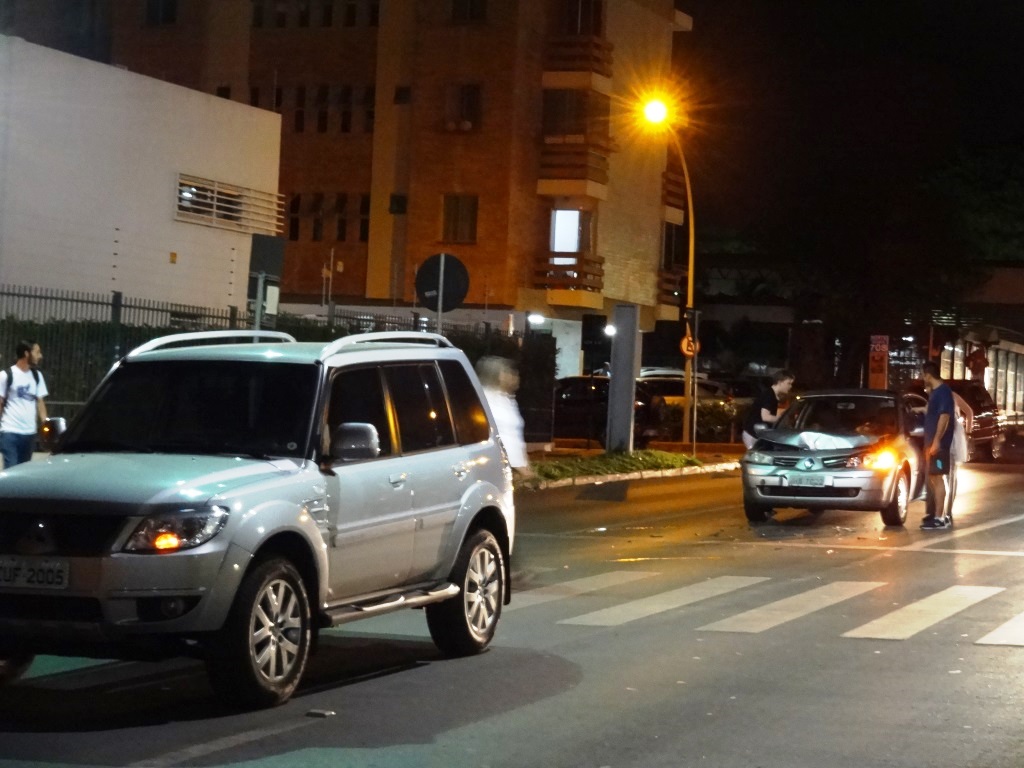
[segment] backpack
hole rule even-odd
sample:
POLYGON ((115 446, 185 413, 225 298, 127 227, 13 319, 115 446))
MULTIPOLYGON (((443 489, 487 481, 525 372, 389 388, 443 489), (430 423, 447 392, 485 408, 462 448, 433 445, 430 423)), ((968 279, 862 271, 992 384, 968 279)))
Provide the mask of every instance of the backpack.
MULTIPOLYGON (((7 378, 5 394, 3 398, 3 402, 0 406, 0 419, 4 411, 9 400, 10 388, 13 378, 13 365, 12 367, 3 371, 3 373, 7 378)), ((40 379, 40 375, 38 370, 34 368, 30 368, 38 392, 38 387, 40 379)))

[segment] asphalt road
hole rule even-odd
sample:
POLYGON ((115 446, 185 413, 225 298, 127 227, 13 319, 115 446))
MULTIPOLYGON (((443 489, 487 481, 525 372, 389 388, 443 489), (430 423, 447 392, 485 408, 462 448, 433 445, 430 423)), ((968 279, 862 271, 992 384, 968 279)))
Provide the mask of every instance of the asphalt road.
MULTIPOLYGON (((610 483, 522 494, 518 499, 519 535, 513 562, 515 594, 490 651, 476 658, 443 661, 430 643, 422 613, 410 610, 330 631, 299 695, 276 710, 246 714, 227 712, 213 699, 199 666, 187 661, 151 664, 40 660, 25 680, 0 692, 0 766, 474 766, 606 766, 610 768, 702 765, 775 768, 952 765, 1003 768, 1024 764, 1024 734, 1019 723, 1024 657, 1024 467, 1013 460, 963 470, 955 529, 937 532, 885 528, 876 514, 784 511, 768 526, 749 527, 742 515, 738 474, 610 483)), ((923 515, 923 502, 913 503, 912 521, 923 515)))

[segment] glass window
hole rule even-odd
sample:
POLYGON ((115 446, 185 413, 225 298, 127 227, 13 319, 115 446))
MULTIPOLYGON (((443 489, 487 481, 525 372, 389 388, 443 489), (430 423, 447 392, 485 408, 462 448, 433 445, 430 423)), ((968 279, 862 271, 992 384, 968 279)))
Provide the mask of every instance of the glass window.
POLYGON ((347 214, 348 196, 346 193, 339 192, 336 196, 335 204, 336 224, 336 240, 343 243, 347 238, 348 212, 347 214))
POLYGON ((442 241, 450 243, 475 243, 477 238, 478 197, 474 195, 445 194, 443 198, 443 224, 442 241))
POLYGON ((589 253, 591 249, 592 211, 586 211, 559 209, 552 211, 551 228, 551 248, 552 252, 575 253, 589 253))
POLYGON ((386 367, 384 370, 389 392, 396 411, 401 451, 407 453, 447 446, 455 444, 451 421, 438 373, 433 364, 409 364, 386 367))
POLYGON ((359 242, 368 242, 370 225, 370 195, 365 194, 360 196, 359 215, 359 242))
POLYGON ((489 424, 477 392, 465 369, 458 361, 446 360, 439 363, 448 393, 459 444, 466 444, 485 441, 489 438, 489 424))
POLYGON ((177 19, 177 0, 146 0, 145 17, 145 22, 147 26, 155 26, 175 24, 177 19))
POLYGON ((662 269, 688 268, 688 230, 685 226, 666 222, 663 228, 663 248, 662 269))
POLYGON ((321 27, 329 27, 333 26, 334 8, 333 0, 324 0, 321 7, 321 27))
POLYGON ((349 369, 339 372, 332 381, 330 402, 328 410, 328 434, 332 433, 341 423, 370 423, 376 428, 380 445, 380 456, 390 456, 393 452, 393 447, 390 424, 379 369, 375 367, 359 369, 349 369))
POLYGON ((356 25, 357 21, 357 3, 353 0, 346 0, 343 11, 343 26, 348 27, 352 27, 356 25))
POLYGON ((482 120, 482 93, 480 84, 460 84, 449 86, 446 92, 446 129, 451 130, 460 130, 467 131, 479 128, 482 120))
POLYGON ((487 5, 486 0, 452 0, 452 20, 456 22, 480 22, 486 20, 486 13, 487 5))
POLYGON ((370 133, 374 132, 375 122, 375 87, 370 86, 365 89, 363 101, 364 111, 364 128, 365 132, 370 133))
POLYGON ((560 0, 561 5, 556 22, 559 34, 574 36, 594 36, 601 37, 604 33, 604 0, 560 0))

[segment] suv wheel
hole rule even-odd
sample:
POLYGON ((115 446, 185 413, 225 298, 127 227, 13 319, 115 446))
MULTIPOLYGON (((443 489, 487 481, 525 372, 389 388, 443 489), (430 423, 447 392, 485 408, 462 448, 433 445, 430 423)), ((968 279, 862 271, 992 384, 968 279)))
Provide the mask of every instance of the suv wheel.
POLYGON ((443 602, 427 606, 426 613, 429 631, 434 642, 443 653, 450 656, 463 656, 475 654, 484 650, 493 638, 500 615, 506 588, 504 563, 502 551, 494 535, 486 530, 479 530, 469 536, 460 549, 450 579, 462 589, 459 595, 443 602))
POLYGON ((223 699, 247 708, 259 708, 277 705, 287 700, 297 687, 309 655, 311 636, 310 606, 304 583, 295 568, 285 559, 271 559, 257 566, 244 577, 224 626, 215 636, 207 655, 207 670, 212 687, 223 699))
POLYGON ((13 682, 22 676, 31 665, 34 659, 34 655, 26 653, 13 653, 9 655, 0 656, 0 685, 7 684, 13 682))

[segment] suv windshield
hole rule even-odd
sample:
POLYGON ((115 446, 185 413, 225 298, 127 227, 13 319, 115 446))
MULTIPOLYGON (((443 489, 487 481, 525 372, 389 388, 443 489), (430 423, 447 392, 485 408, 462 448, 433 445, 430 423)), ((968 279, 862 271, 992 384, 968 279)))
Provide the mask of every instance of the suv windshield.
POLYGON ((836 434, 865 434, 878 435, 896 432, 897 426, 897 404, 895 398, 858 396, 801 397, 785 413, 778 423, 780 428, 801 431, 812 431, 836 434))
POLYGON ((122 365, 106 380, 93 399, 64 436, 59 452, 99 452, 110 451, 302 457, 306 452, 312 417, 310 404, 315 402, 319 368, 311 365, 259 362, 219 361, 176 361, 168 362, 129 362, 122 365))

